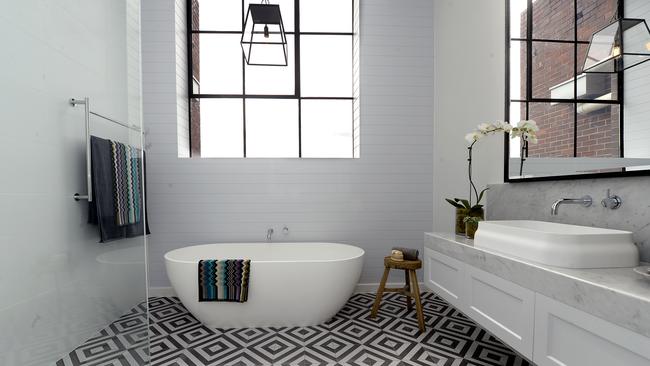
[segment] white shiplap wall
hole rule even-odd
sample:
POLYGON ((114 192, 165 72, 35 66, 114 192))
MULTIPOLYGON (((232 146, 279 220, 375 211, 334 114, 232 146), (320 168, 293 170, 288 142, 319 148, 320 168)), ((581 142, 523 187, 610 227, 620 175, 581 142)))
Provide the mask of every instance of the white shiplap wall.
POLYGON ((392 245, 422 247, 423 233, 432 229, 433 148, 433 0, 361 0, 361 158, 354 159, 178 159, 179 139, 176 126, 186 124, 186 108, 184 60, 177 60, 177 55, 185 56, 184 36, 175 35, 172 19, 183 29, 184 0, 143 0, 143 65, 144 115, 148 145, 148 209, 152 233, 150 241, 150 277, 152 286, 168 286, 162 255, 169 250, 198 243, 264 241, 267 227, 275 227, 275 241, 328 241, 353 243, 366 249, 366 262, 361 282, 378 282, 384 256, 392 245), (291 230, 288 236, 281 234, 284 224, 291 230))

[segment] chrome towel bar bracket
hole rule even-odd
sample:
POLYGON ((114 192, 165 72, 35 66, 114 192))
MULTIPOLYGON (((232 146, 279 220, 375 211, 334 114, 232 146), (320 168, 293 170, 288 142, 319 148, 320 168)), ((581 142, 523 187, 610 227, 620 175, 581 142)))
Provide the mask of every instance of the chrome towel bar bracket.
POLYGON ((81 195, 78 193, 74 193, 73 198, 77 201, 85 199, 89 202, 92 202, 93 196, 92 185, 91 162, 90 130, 90 105, 89 98, 85 97, 83 100, 75 99, 74 98, 70 99, 70 103, 73 107, 79 105, 84 105, 84 116, 85 138, 86 178, 87 191, 87 195, 81 195))
POLYGON ((86 169, 86 175, 87 195, 76 193, 72 196, 76 201, 85 200, 92 203, 93 197, 91 163, 91 145, 90 122, 90 114, 105 120, 137 132, 142 133, 142 129, 135 125, 130 125, 105 116, 101 114, 91 111, 89 98, 87 97, 81 99, 71 98, 69 101, 70 105, 74 107, 78 105, 84 105, 85 147, 86 169))

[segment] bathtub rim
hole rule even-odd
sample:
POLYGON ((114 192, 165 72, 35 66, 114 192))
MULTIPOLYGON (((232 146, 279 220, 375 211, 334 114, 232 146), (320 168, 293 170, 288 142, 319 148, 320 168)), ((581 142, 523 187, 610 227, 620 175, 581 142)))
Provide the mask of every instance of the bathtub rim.
POLYGON ((324 263, 348 261, 365 257, 365 250, 358 246, 346 243, 324 242, 275 242, 271 243, 257 242, 228 242, 226 243, 211 243, 190 245, 168 251, 164 255, 164 260, 170 262, 186 264, 197 264, 199 260, 183 260, 171 258, 174 252, 177 252, 187 248, 196 247, 218 245, 239 245, 243 244, 266 245, 271 246, 281 244, 288 245, 311 244, 333 244, 355 248, 360 252, 356 255, 347 257, 332 259, 318 259, 282 260, 251 260, 251 264, 274 263, 324 263))

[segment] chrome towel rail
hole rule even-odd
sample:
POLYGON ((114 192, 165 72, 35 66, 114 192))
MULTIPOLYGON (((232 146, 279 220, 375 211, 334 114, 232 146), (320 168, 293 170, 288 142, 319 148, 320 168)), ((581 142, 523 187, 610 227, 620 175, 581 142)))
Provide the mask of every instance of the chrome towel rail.
POLYGON ((135 125, 130 125, 123 123, 90 110, 90 102, 88 97, 81 99, 70 98, 69 102, 72 106, 83 105, 84 109, 85 142, 86 148, 86 173, 87 195, 82 195, 76 192, 72 197, 77 201, 82 200, 86 200, 92 203, 93 197, 91 163, 91 145, 90 122, 90 114, 95 116, 124 127, 128 128, 137 132, 142 133, 142 129, 135 125))

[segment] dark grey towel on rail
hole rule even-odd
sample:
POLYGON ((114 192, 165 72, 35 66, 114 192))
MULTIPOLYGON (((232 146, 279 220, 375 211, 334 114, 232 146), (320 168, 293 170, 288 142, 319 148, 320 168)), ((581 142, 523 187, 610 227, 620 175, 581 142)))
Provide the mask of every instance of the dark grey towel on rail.
MULTIPOLYGON (((111 141, 93 136, 91 136, 91 151, 93 199, 89 204, 88 221, 89 223, 98 225, 100 236, 100 242, 104 242, 143 235, 145 231, 148 235, 150 232, 148 226, 145 229, 146 217, 135 224, 122 226, 118 226, 115 214, 114 177, 114 171, 112 163, 112 158, 111 141)), ((143 169, 145 169, 144 159, 143 161, 143 169)))

